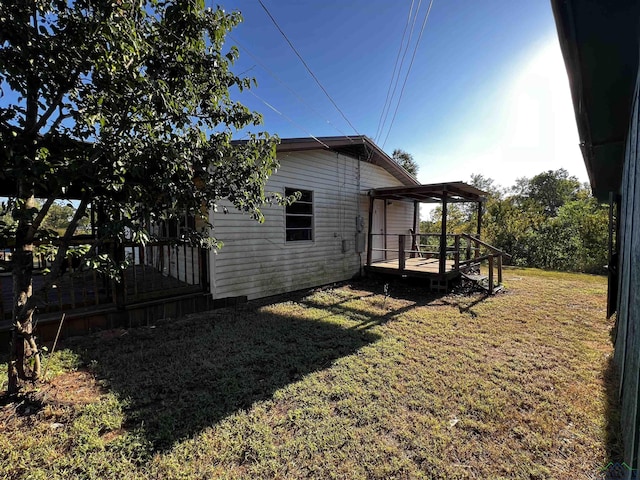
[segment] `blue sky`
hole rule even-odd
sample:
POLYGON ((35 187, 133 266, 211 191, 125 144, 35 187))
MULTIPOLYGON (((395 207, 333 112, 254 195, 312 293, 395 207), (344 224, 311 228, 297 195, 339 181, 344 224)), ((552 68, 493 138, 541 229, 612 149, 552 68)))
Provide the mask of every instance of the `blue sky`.
MULTIPOLYGON (((412 2, 368 0, 262 0, 356 131, 344 120, 305 69, 256 0, 228 0, 221 3, 226 10, 241 10, 244 20, 227 41, 240 45, 240 58, 233 70, 256 78, 259 86, 251 90, 258 97, 246 92, 234 97, 265 116, 263 129, 282 138, 363 134, 373 138, 388 153, 399 147, 411 153, 420 165, 419 180, 424 183, 467 180, 473 172, 483 174, 505 187, 513 184, 516 178, 533 175, 549 169, 565 168, 584 182, 587 178, 579 147, 566 76, 559 49, 550 3, 543 0, 435 0, 392 128, 385 143, 389 124, 429 1, 423 0, 385 130, 375 138, 396 59, 412 2), (261 64, 265 65, 282 83, 272 77, 261 64), (275 113, 264 101, 283 114, 275 113)), ((420 0, 413 1, 414 13, 420 0)))

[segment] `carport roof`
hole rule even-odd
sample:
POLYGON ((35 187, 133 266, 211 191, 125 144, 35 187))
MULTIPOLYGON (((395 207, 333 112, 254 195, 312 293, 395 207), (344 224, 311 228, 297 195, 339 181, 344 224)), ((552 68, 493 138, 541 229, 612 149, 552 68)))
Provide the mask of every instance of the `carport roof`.
POLYGON ((399 200, 408 199, 425 203, 441 203, 445 197, 449 203, 468 202, 481 202, 485 201, 487 197, 487 193, 471 185, 459 181, 455 182, 415 185, 417 186, 406 186, 390 187, 373 189, 368 192, 371 197, 392 200, 399 200))

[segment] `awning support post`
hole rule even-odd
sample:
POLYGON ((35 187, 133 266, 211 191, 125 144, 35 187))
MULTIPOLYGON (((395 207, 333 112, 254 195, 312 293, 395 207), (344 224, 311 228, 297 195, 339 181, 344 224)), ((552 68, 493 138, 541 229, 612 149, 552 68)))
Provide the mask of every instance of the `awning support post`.
POLYGON ((442 198, 442 214, 441 229, 440 246, 439 269, 439 274, 444 275, 446 271, 446 258, 447 240, 446 236, 447 228, 447 211, 448 201, 447 194, 445 191, 442 198))

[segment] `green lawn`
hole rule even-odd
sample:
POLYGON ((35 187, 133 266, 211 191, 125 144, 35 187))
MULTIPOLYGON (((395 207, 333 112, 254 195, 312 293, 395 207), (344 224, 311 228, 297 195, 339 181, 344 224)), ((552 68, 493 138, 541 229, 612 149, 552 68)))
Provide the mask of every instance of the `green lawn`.
POLYGON ((417 287, 391 282, 389 299, 384 296, 381 283, 361 282, 288 298, 274 303, 256 303, 157 323, 151 328, 111 331, 66 341, 49 366, 51 379, 20 404, 0 404, 0 478, 249 478, 482 478, 598 478, 598 470, 619 453, 616 435, 615 383, 611 376, 611 321, 605 320, 606 281, 603 277, 509 269, 505 273, 506 292, 493 297, 454 295, 423 295, 417 287))

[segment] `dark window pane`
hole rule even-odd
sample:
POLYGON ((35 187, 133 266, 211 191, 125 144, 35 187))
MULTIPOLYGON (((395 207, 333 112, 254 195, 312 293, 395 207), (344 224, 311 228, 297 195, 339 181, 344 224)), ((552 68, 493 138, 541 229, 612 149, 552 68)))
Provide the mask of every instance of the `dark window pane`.
POLYGON ((287 230, 286 235, 286 241, 308 241, 313 240, 312 235, 312 229, 301 229, 299 230, 287 230))
POLYGON ((286 229, 293 228, 312 228, 312 220, 313 220, 311 216, 291 216, 287 215, 286 220, 286 229))
POLYGON ((297 202, 293 204, 286 207, 286 213, 289 214, 309 214, 309 215, 313 213, 313 206, 309 203, 305 203, 297 202))

